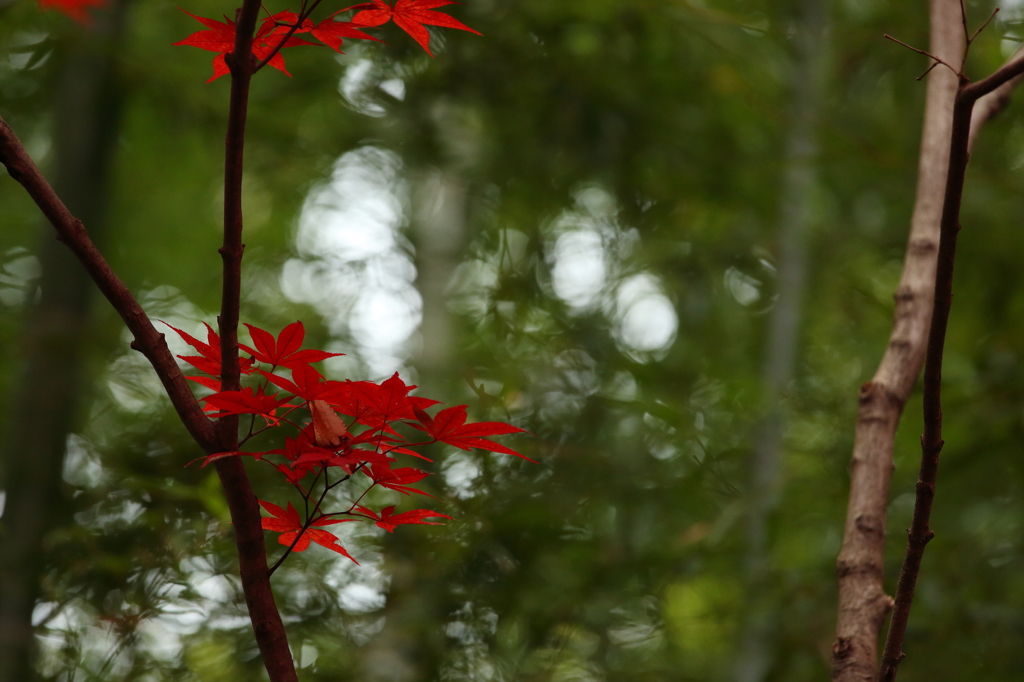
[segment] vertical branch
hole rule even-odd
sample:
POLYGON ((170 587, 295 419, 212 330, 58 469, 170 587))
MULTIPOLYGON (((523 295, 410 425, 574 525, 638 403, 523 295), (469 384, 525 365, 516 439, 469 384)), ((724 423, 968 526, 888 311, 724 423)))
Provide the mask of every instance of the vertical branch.
MULTIPOLYGON (((220 252, 223 263, 222 299, 219 326, 221 340, 222 390, 238 390, 240 380, 237 331, 239 320, 241 285, 241 263, 244 246, 242 242, 243 219, 242 210, 242 180, 245 132, 250 84, 255 61, 251 51, 253 34, 260 6, 259 0, 246 0, 236 17, 236 39, 234 51, 224 57, 231 71, 231 86, 225 147, 224 214, 223 242, 220 252)), ((237 439, 237 420, 222 419, 220 428, 224 448, 232 447, 237 439)))
POLYGON ((968 156, 968 142, 973 101, 968 101, 959 95, 954 110, 950 159, 942 217, 931 327, 929 331, 923 393, 925 430, 922 439, 922 458, 912 525, 905 558, 897 589, 895 604, 884 651, 880 680, 890 682, 895 678, 899 662, 904 656, 901 648, 918 573, 926 544, 934 535, 928 525, 934 495, 939 455, 943 445, 941 434, 942 420, 940 393, 942 357, 952 297, 952 279, 957 235, 960 229, 959 214, 968 156))
MULTIPOLYGON (((931 315, 940 221, 951 134, 951 114, 958 84, 957 79, 948 69, 938 68, 929 73, 919 163, 917 192, 902 276, 896 293, 894 321, 886 352, 872 379, 861 386, 851 467, 850 493, 842 547, 837 562, 839 592, 836 639, 832 659, 833 681, 858 682, 876 679, 878 637, 893 600, 883 591, 884 539, 895 433, 902 410, 919 374, 924 360, 925 341, 931 315)), ((959 0, 930 0, 931 32, 929 52, 953 64, 962 57, 965 42, 959 0)))
MULTIPOLYGON (((246 0, 236 16, 236 40, 233 52, 225 56, 232 76, 225 149, 224 220, 223 244, 220 250, 223 263, 222 305, 218 321, 221 341, 221 390, 237 390, 240 385, 237 333, 240 313, 242 242, 242 180, 245 131, 250 84, 256 61, 252 53, 252 40, 260 7, 260 0, 246 0)), ((297 678, 284 627, 272 593, 259 507, 243 465, 237 457, 217 460, 216 469, 224 489, 234 527, 242 584, 256 640, 271 682, 296 682, 297 678)), ((220 419, 217 426, 219 447, 223 450, 236 450, 238 441, 238 417, 231 416, 220 419)))

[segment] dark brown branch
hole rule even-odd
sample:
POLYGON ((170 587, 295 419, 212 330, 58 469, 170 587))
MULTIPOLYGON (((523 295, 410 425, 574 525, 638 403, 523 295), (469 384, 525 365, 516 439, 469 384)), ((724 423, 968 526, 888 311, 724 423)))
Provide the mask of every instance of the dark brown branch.
MULTIPOLYGON (((237 390, 241 384, 238 354, 238 331, 241 291, 241 265, 243 250, 242 180, 245 130, 250 84, 256 61, 252 53, 252 42, 260 7, 260 0, 246 0, 236 14, 236 38, 233 52, 225 57, 232 76, 225 147, 224 214, 223 244, 220 250, 223 263, 222 302, 218 320, 221 343, 221 378, 223 390, 237 390)), ((242 584, 256 640, 271 682, 298 682, 283 623, 272 593, 259 507, 242 462, 237 457, 217 461, 216 466, 229 507, 235 532, 242 584)), ((217 433, 220 451, 236 450, 238 442, 238 417, 232 416, 219 419, 217 433)))
POLYGON ((959 218, 969 153, 972 111, 977 100, 1024 72, 1024 61, 1015 61, 1003 67, 987 78, 972 84, 962 77, 954 106, 949 162, 940 229, 940 239, 931 326, 929 332, 923 387, 924 419, 924 433, 921 438, 922 457, 912 524, 908 534, 908 545, 900 576, 879 678, 881 682, 893 682, 903 655, 902 646, 925 547, 935 534, 929 527, 930 515, 935 493, 939 456, 944 443, 942 439, 941 375, 945 339, 952 299, 952 286, 957 236, 960 230, 959 218))
POLYGON ((162 334, 158 332, 134 296, 112 270, 92 241, 85 227, 66 207, 29 156, 18 138, 4 120, 0 117, 0 163, 6 166, 9 174, 24 187, 57 232, 58 237, 75 255, 134 336, 132 347, 143 353, 153 366, 179 417, 195 441, 208 453, 219 451, 213 425, 202 411, 181 371, 169 350, 162 334))

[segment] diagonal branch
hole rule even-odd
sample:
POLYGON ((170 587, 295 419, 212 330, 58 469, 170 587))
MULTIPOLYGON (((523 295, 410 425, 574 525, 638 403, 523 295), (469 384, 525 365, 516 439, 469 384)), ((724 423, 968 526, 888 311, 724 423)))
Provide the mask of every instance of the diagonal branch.
MULTIPOLYGON (((994 90, 980 98, 975 104, 971 120, 968 148, 973 149, 976 138, 982 126, 992 119, 1008 105, 1012 91, 1024 77, 1023 73, 1018 75, 1004 83, 994 90)), ((1017 60, 1024 59, 1024 45, 1011 57, 1008 63, 1012 63, 1017 60)))
POLYGON ((162 334, 158 332, 131 292, 116 275, 92 241, 84 225, 70 212, 38 169, 11 128, 0 117, 0 163, 6 166, 9 174, 24 187, 57 232, 57 238, 72 251, 133 334, 132 348, 143 353, 153 366, 179 417, 195 441, 208 453, 218 452, 213 425, 202 411, 181 371, 169 350, 162 334))

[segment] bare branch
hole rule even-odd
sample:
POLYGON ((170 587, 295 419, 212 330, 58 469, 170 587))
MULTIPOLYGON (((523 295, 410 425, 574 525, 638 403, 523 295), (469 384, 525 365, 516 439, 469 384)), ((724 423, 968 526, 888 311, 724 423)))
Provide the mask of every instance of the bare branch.
POLYGON ((76 256, 135 337, 131 346, 144 354, 151 363, 181 420, 195 441, 209 454, 218 451, 213 425, 202 411, 175 360, 169 350, 162 334, 158 332, 131 292, 116 275, 92 241, 85 227, 66 207, 36 166, 11 128, 0 117, 0 162, 5 165, 10 175, 23 186, 55 229, 59 238, 76 256))
MULTIPOLYGON (((961 72, 953 67, 942 59, 928 52, 912 46, 900 40, 893 37, 885 33, 883 37, 921 55, 927 56, 935 62, 925 73, 925 76, 937 64, 941 64, 950 69, 953 73, 959 77, 961 72)), ((917 79, 920 80, 921 76, 917 79)))

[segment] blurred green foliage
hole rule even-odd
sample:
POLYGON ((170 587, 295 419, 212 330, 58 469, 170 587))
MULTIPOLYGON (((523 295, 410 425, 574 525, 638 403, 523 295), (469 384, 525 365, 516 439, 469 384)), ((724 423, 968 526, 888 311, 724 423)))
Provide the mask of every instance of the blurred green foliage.
MULTIPOLYGON (((326 369, 335 378, 377 378, 396 370, 448 404, 468 403, 475 418, 510 420, 535 434, 513 444, 541 464, 437 448, 428 489, 455 521, 437 528, 356 529, 343 539, 361 567, 318 548, 291 558, 274 578, 302 680, 518 680, 562 682, 731 679, 748 594, 742 526, 752 442, 764 406, 759 394, 766 324, 775 299, 775 242, 797 17, 796 3, 755 0, 473 0, 451 12, 484 34, 435 33, 436 60, 391 26, 379 32, 388 45, 346 43, 343 57, 312 46, 287 51, 291 79, 268 69, 255 80, 246 153, 247 251, 243 319, 271 330, 304 319, 311 344, 350 354, 326 369), (456 188, 454 224, 430 202, 444 188, 456 188), (422 286, 426 271, 444 274, 440 287, 422 286)), ((811 246, 798 375, 787 392, 784 485, 771 528, 770 603, 775 604, 770 680, 800 681, 826 677, 835 613, 834 562, 841 536, 858 384, 869 378, 885 346, 913 198, 923 96, 924 59, 880 39, 887 31, 916 46, 928 43, 925 5, 861 0, 834 3, 811 246)), ((54 680, 263 680, 240 592, 226 508, 211 470, 184 465, 199 456, 105 303, 97 299, 92 326, 82 331, 92 371, 65 467, 67 522, 47 538, 46 599, 38 611, 41 676, 54 680)), ((1013 106, 983 133, 969 171, 946 367, 946 440, 930 543, 907 639, 902 679, 1009 680, 1024 676, 1024 471, 1024 305, 1018 232, 1024 171, 1024 128, 1013 106)), ((214 319, 219 298, 218 201, 228 81, 206 85, 212 54, 170 45, 200 27, 170 2, 135 2, 119 56, 126 110, 117 153, 113 213, 103 249, 153 316, 192 330, 214 319)), ((24 0, 5 6, 0 31, 0 108, 44 167, 48 159, 50 91, 68 35, 82 28, 24 0)), ((40 219, 19 185, 0 180, 0 336, 6 349, 15 345, 40 219)), ((908 405, 897 443, 886 573, 893 591, 916 480, 920 404, 908 405)), ((984 75, 1014 49, 1020 14, 1007 10, 976 45, 969 70, 984 75)), ((260 495, 284 504, 289 494, 259 467, 250 467, 260 495)), ((198 0, 183 7, 201 16, 231 15, 233 6, 198 0)), ((979 21, 992 7, 978 1, 968 8, 979 21)), ((14 368, 5 355, 0 374, 9 386, 14 368)))

